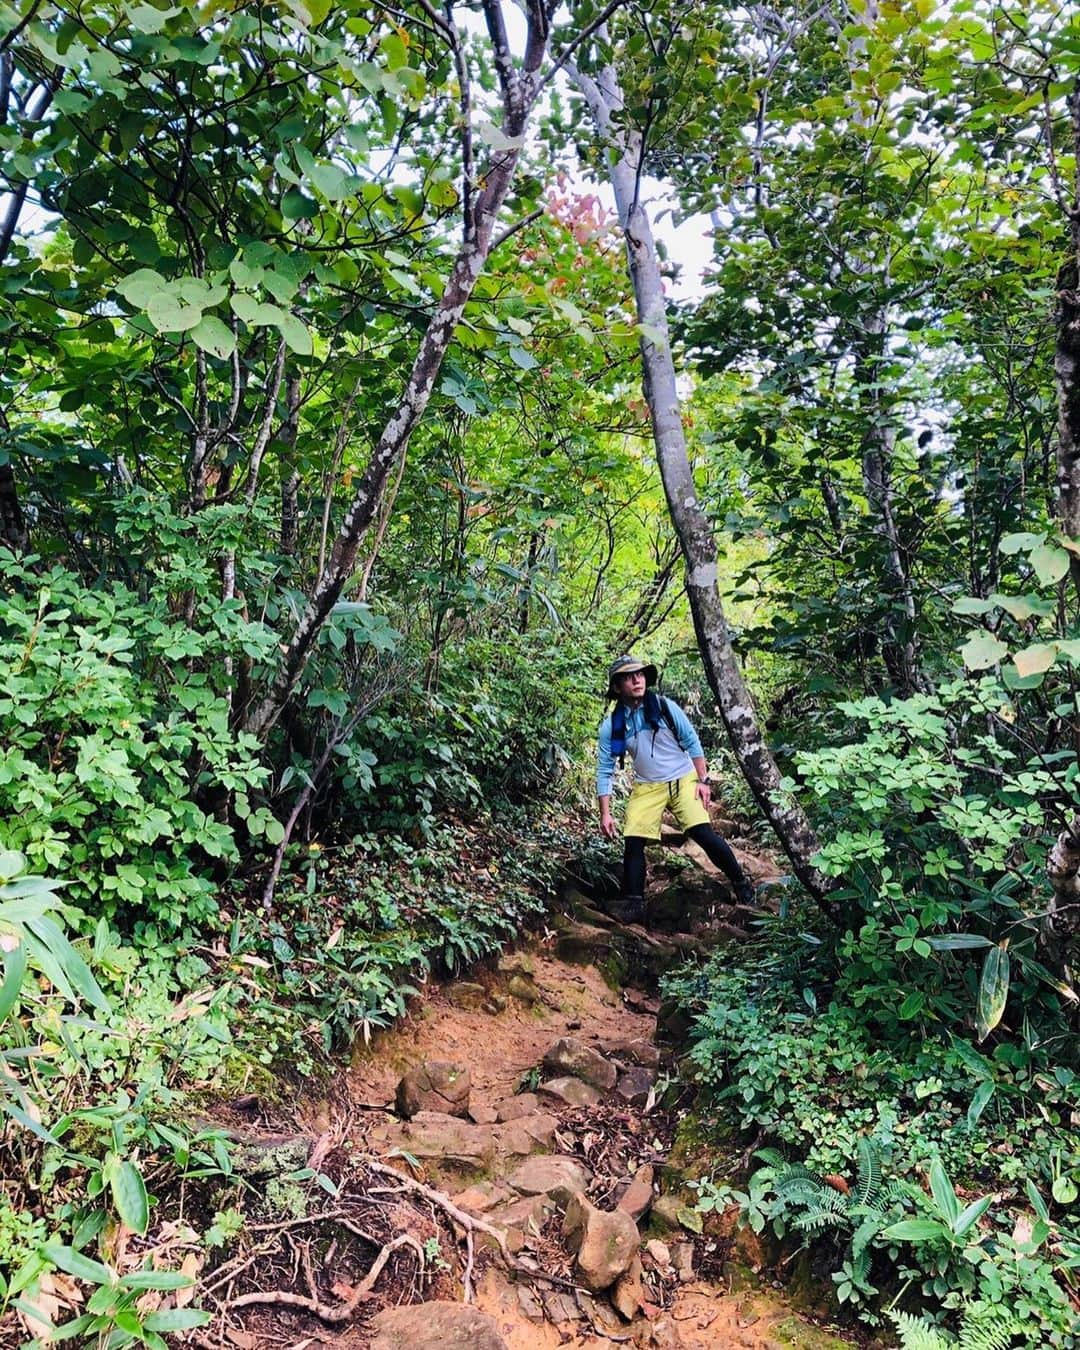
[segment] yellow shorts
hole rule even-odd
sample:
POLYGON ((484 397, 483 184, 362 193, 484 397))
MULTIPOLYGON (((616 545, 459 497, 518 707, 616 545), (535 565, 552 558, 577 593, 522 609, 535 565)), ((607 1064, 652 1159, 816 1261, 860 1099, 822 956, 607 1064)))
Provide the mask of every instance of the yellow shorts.
POLYGON ((640 837, 655 840, 660 839, 661 820, 665 810, 669 810, 684 832, 699 824, 708 824, 710 817, 695 790, 698 781, 696 773, 691 773, 680 779, 670 782, 636 782, 627 804, 624 827, 624 837, 640 837))

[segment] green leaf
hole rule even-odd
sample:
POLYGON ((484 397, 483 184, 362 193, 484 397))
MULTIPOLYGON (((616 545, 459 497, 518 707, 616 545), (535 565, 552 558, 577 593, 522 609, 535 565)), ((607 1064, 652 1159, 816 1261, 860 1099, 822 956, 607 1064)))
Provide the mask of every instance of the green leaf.
POLYGON ((950 1237, 950 1232, 941 1224, 933 1220, 925 1219, 911 1219, 898 1222, 883 1231, 882 1236, 896 1241, 915 1242, 915 1243, 950 1237))
POLYGON ((179 1289, 191 1287, 195 1283, 194 1278, 179 1271, 143 1270, 124 1275, 119 1282, 120 1287, 130 1290, 174 1291, 179 1289))
POLYGON ((196 345, 219 359, 227 359, 236 348, 236 336, 220 319, 212 315, 204 315, 200 322, 191 331, 191 336, 196 345))
POLYGON ((167 291, 160 291, 150 297, 145 307, 147 316, 159 333, 184 332, 196 326, 202 318, 202 309, 198 306, 184 302, 174 293, 167 291))
POLYGON ((994 1198, 991 1194, 971 1202, 958 1216, 953 1224, 953 1232, 958 1238, 964 1236, 978 1221, 986 1212, 992 1203, 994 1198))
POLYGON ((281 310, 281 315, 276 324, 283 339, 288 347, 298 355, 307 356, 312 354, 313 346, 311 334, 304 324, 296 316, 281 310))
POLYGON ((1 1026, 17 1003, 27 966, 25 946, 21 943, 12 950, 4 953, 4 980, 0 988, 0 1024, 1 1026))
POLYGON ((993 945, 989 939, 983 936, 974 934, 949 934, 936 937, 930 937, 926 939, 933 950, 944 951, 950 951, 974 949, 984 949, 993 945))
POLYGON ((1006 945, 993 946, 986 954, 981 975, 976 1005, 976 1024, 977 1040, 981 1042, 1000 1022, 1006 1006, 1010 981, 1010 960, 1006 945))
POLYGON ((1031 549, 1043 543, 1045 539, 1045 535, 1026 532, 1018 532, 1004 536, 999 543, 999 550, 1006 555, 1011 555, 1031 549))
POLYGON ((967 1112, 967 1121, 969 1128, 974 1128, 989 1102, 995 1094, 996 1086, 992 1081, 983 1081, 977 1087, 967 1112))
POLYGON ((1063 1175, 1056 1178, 1052 1186, 1052 1194, 1054 1201, 1062 1205, 1070 1205, 1077 1199, 1078 1189, 1072 1178, 1067 1175, 1063 1175))
POLYGON ((168 283, 162 275, 150 268, 141 268, 122 279, 116 286, 117 292, 134 307, 144 311, 151 297, 167 289, 168 283))
POLYGON ((292 188, 283 195, 281 203, 281 211, 284 218, 293 220, 314 218, 319 212, 318 204, 297 188, 292 188))
POLYGON ((1054 545, 1044 544, 1033 549, 1030 554, 1030 562, 1040 581, 1046 585, 1057 584, 1069 571, 1069 556, 1065 550, 1054 545))
POLYGON ((973 632, 959 651, 965 666, 972 670, 986 669, 1002 661, 1008 654, 1007 646, 991 635, 985 633, 973 632))
POLYGON ((950 1226, 954 1226, 960 1212, 959 1204, 952 1184, 939 1158, 934 1158, 930 1165, 929 1176, 931 1190, 939 1212, 947 1221, 950 1226))
POLYGON ((951 613, 958 615, 967 616, 984 614, 995 608, 992 600, 966 596, 958 599, 952 604, 951 613))
POLYGON ((912 991, 903 1001, 898 1011, 898 1015, 901 1020, 909 1020, 917 1016, 922 1010, 925 1005, 926 997, 922 991, 912 991))
POLYGON ((1057 655, 1057 645, 1052 643, 1038 643, 1013 653, 1012 659, 1020 678, 1027 678, 1043 673, 1052 667, 1057 655))
MULTIPOLYGON (((46 969, 46 973, 69 998, 72 990, 101 1012, 108 1014, 112 1009, 82 957, 78 954, 52 919, 43 917, 27 921, 27 932, 50 954, 53 971, 46 969), (62 980, 58 982, 55 978, 56 967, 62 972, 62 980)), ((36 955, 42 955, 39 947, 36 955)))
POLYGON ((539 364, 538 360, 524 347, 515 346, 510 348, 509 354, 512 361, 520 368, 524 370, 529 370, 537 367, 539 364))
POLYGON ((26 870, 27 860, 24 854, 16 850, 5 849, 0 851, 0 883, 10 882, 12 878, 18 877, 26 870))
POLYGON ((205 1325, 212 1320, 212 1314, 206 1311, 192 1308, 175 1308, 149 1314, 143 1321, 144 1329, 155 1332, 172 1332, 191 1329, 205 1325))
POLYGON ((149 1204, 145 1183, 137 1166, 129 1161, 122 1161, 113 1170, 110 1183, 114 1203, 117 1213, 124 1224, 133 1231, 141 1235, 146 1233, 149 1223, 149 1204))
POLYGON ((72 1248, 61 1244, 47 1243, 40 1248, 42 1255, 54 1266, 68 1274, 93 1285, 112 1285, 115 1281, 115 1275, 107 1266, 86 1256, 72 1248))

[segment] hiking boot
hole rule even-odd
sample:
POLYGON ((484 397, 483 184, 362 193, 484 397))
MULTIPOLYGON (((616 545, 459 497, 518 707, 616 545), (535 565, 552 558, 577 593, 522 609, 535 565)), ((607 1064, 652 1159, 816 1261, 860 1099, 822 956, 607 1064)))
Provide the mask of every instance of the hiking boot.
POLYGON ((736 888, 735 894, 736 904, 752 907, 756 906, 756 888, 754 884, 747 880, 743 884, 736 888))
POLYGON ((608 915, 616 922, 624 925, 644 923, 646 916, 646 908, 644 898, 640 896, 624 897, 609 902, 606 907, 608 915))

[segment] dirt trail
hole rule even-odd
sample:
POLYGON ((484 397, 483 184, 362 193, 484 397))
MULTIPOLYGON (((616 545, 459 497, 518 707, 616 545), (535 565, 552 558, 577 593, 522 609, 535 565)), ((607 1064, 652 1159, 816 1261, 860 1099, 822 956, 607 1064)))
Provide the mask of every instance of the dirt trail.
MULTIPOLYGON (((236 1281, 217 1275, 220 1318, 198 1345, 246 1350, 549 1350, 631 1344, 645 1350, 694 1350, 730 1346, 753 1350, 841 1350, 848 1344, 795 1311, 769 1282, 760 1247, 735 1233, 733 1214, 695 1234, 678 1153, 677 1116, 662 1106, 666 1070, 656 1045, 659 972, 714 941, 745 936, 750 912, 725 903, 707 861, 688 850, 668 871, 655 867, 649 930, 615 926, 580 893, 570 895, 549 929, 468 980, 426 990, 407 1019, 360 1049, 328 1100, 307 1102, 298 1113, 307 1168, 334 1178, 334 1201, 321 1194, 297 1220, 261 1225, 270 1234, 255 1264, 235 1258, 236 1281), (616 1228, 622 1232, 622 1273, 606 1283, 587 1269, 585 1250, 612 1251, 616 1228), (568 1215, 584 1216, 575 1238, 568 1215), (693 914, 692 933, 674 932, 693 914)), ((739 858, 758 882, 778 879, 773 861, 749 851, 739 858)))

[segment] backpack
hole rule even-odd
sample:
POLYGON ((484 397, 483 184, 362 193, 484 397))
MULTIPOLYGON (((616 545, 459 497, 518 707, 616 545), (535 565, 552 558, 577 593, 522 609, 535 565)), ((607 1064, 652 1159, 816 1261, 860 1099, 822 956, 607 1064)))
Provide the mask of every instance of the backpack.
MULTIPOLYGON (((661 719, 665 723, 676 741, 681 745, 676 728, 674 718, 667 700, 652 689, 646 689, 643 707, 646 724, 652 728, 654 740, 661 726, 661 719)), ((620 769, 625 766, 626 743, 626 710, 621 701, 616 704, 611 721, 611 754, 617 759, 620 769)))

